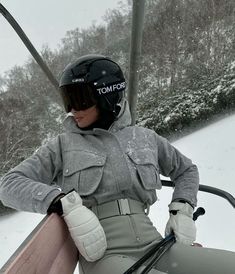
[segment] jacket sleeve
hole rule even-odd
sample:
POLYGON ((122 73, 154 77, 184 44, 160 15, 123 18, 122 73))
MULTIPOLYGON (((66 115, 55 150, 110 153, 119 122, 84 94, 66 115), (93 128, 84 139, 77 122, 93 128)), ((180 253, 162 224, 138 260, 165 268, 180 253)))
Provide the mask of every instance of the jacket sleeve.
POLYGON ((0 198, 4 205, 15 209, 20 210, 45 214, 51 202, 61 191, 55 181, 57 176, 61 170, 62 163, 61 154, 60 138, 56 136, 56 138, 47 143, 47 145, 43 146, 30 157, 8 172, 2 179, 0 183, 0 198))
POLYGON ((173 194, 172 200, 183 199, 189 202, 193 206, 197 206, 197 194, 199 186, 199 176, 198 169, 196 165, 192 163, 192 161, 181 153, 164 138, 156 134, 157 141, 158 155, 158 161, 160 172, 163 176, 169 177, 173 182, 175 186, 173 194))

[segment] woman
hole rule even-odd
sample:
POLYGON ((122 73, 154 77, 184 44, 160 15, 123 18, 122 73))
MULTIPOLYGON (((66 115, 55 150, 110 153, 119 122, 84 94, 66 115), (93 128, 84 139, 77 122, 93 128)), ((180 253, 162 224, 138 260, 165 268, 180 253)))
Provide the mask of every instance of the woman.
POLYGON ((235 258, 234 253, 209 249, 191 247, 196 238, 196 228, 192 219, 193 209, 196 205, 199 180, 197 167, 166 140, 151 130, 136 126, 131 126, 131 119, 127 102, 124 97, 126 83, 122 72, 118 64, 106 57, 99 55, 87 55, 68 65, 63 72, 60 81, 60 89, 65 109, 69 114, 64 123, 65 133, 61 134, 40 149, 34 154, 5 175, 0 185, 0 197, 5 205, 21 210, 43 213, 56 212, 64 218, 73 239, 80 252, 79 264, 80 268, 80 273, 101 274, 109 273, 118 274, 122 273, 147 252, 154 245, 163 238, 152 224, 147 215, 148 207, 157 201, 156 190, 161 188, 160 174, 170 177, 175 186, 172 198, 169 207, 170 216, 166 228, 166 235, 174 232, 177 242, 162 258, 150 273, 194 274, 198 273, 205 274, 232 274, 234 270, 233 262, 235 258), (210 266, 213 259, 214 265, 210 266))

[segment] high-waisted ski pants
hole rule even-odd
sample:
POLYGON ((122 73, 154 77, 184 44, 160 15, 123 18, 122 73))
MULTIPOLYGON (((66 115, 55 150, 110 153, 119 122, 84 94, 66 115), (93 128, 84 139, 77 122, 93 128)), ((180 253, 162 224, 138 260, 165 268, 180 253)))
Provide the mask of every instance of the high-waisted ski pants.
MULTIPOLYGON (((119 274, 123 273, 147 252, 151 247, 162 239, 162 237, 156 229, 146 214, 139 214, 123 215, 106 218, 100 220, 106 234, 108 246, 107 250, 103 258, 95 262, 87 262, 80 255, 79 262, 79 274, 119 274)), ((166 273, 169 274, 235 274, 235 252, 207 248, 187 246, 176 242, 163 256, 149 273, 154 274, 166 273)), ((137 271, 134 273, 140 273, 143 267, 137 271)))

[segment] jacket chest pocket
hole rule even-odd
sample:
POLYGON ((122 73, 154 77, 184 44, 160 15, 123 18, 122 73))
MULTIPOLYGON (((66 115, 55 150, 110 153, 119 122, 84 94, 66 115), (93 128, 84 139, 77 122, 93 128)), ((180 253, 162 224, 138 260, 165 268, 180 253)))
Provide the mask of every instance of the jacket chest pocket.
POLYGON ((63 190, 68 191, 74 188, 80 195, 84 196, 89 195, 95 192, 99 185, 101 181, 103 173, 104 166, 106 161, 106 155, 99 155, 95 153, 86 151, 70 151, 65 159, 64 169, 63 171, 64 181, 63 190))
POLYGON ((137 172, 137 174, 143 187, 147 190, 160 189, 162 186, 160 178, 158 166, 152 151, 149 149, 136 149, 129 152, 127 152, 127 153, 137 172))

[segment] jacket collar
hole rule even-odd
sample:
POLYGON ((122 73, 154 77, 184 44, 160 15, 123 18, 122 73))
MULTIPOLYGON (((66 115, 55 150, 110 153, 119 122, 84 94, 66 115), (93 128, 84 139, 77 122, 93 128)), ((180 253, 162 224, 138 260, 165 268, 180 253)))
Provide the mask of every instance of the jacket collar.
MULTIPOLYGON (((122 103, 121 101, 121 109, 117 118, 113 123, 108 130, 110 132, 116 132, 126 127, 131 125, 131 117, 129 107, 129 105, 126 99, 123 99, 122 103)), ((97 129, 95 128, 91 130, 83 130, 78 127, 77 128, 76 122, 75 122, 71 113, 68 113, 68 114, 63 123, 65 130, 65 131, 70 132, 82 134, 94 134, 97 129)))

